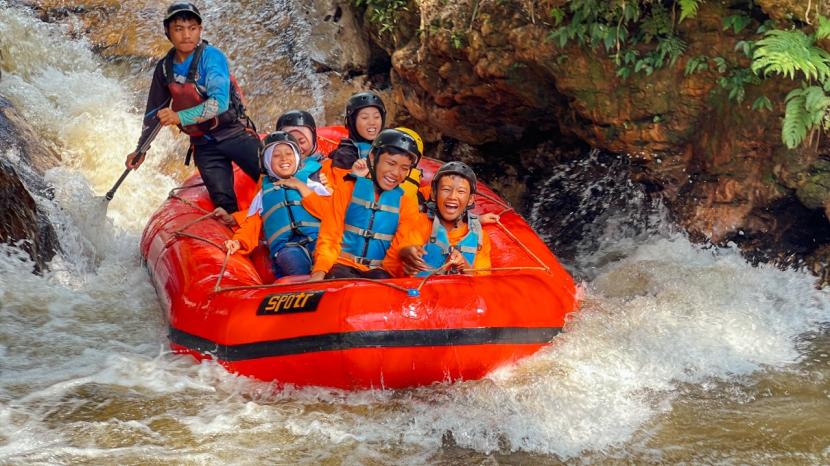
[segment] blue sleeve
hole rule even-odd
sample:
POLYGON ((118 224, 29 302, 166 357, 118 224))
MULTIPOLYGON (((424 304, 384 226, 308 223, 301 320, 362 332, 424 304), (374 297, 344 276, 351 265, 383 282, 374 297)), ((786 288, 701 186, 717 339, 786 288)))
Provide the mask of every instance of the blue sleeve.
POLYGON ((230 99, 230 72, 227 59, 220 50, 212 46, 207 46, 202 55, 199 66, 199 77, 196 83, 206 89, 207 100, 201 104, 178 112, 182 126, 196 124, 211 119, 228 110, 230 99))

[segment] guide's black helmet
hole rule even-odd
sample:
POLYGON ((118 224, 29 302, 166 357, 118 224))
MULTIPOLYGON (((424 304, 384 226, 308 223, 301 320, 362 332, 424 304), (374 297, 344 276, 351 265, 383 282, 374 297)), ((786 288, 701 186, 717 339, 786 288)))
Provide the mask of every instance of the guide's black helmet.
POLYGON ((194 4, 189 2, 177 2, 170 5, 167 10, 163 23, 165 30, 166 31, 170 23, 174 19, 178 17, 196 19, 199 24, 202 24, 202 17, 200 12, 194 4))

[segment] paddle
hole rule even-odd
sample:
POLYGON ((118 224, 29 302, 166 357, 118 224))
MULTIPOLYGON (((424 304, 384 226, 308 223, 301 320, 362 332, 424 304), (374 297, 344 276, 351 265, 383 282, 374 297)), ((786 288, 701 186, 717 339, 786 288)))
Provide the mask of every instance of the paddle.
MULTIPOLYGON (((151 132, 136 152, 132 160, 132 164, 137 163, 146 153, 149 149, 151 144, 162 127, 161 121, 156 117, 157 121, 151 132)), ((127 167, 122 174, 105 196, 105 201, 107 202, 113 199, 116 191, 132 169, 127 167)), ((159 108, 169 107, 172 99, 169 97, 159 108)))
MULTIPOLYGON (((144 142, 136 152, 132 160, 132 164, 137 163, 146 153, 149 149, 151 144, 162 127, 161 121, 158 121, 144 142)), ((112 200, 116 191, 128 175, 133 169, 129 168, 126 168, 114 185, 106 194, 105 199, 108 201, 112 200)))

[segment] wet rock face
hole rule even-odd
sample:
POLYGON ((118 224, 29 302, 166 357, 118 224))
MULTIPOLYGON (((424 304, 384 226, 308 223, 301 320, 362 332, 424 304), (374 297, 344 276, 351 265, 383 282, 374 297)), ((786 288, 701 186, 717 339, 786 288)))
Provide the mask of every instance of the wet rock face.
MULTIPOLYGON (((828 1, 759 0, 753 23, 737 34, 723 29, 723 18, 738 13, 729 9, 732 2, 701 2, 698 14, 678 25, 678 32, 688 46, 675 65, 656 69, 653 74, 633 73, 627 80, 617 76, 618 68, 604 51, 570 45, 562 50, 546 39, 553 27, 547 12, 554 6, 562 6, 565 1, 444 2, 437 0, 416 1, 392 33, 371 35, 391 56, 394 99, 428 140, 437 141, 452 138, 470 146, 527 144, 526 140, 547 133, 554 144, 563 134, 574 136, 597 148, 628 155, 633 166, 632 177, 650 192, 660 193, 676 218, 696 239, 721 244, 731 240, 774 261, 778 255, 770 251, 798 250, 801 257, 812 257, 821 250, 824 212, 830 213, 830 168, 821 155, 830 148, 786 150, 779 139, 785 96, 797 83, 770 79, 757 86, 747 86, 743 102, 729 101, 728 92, 717 84, 722 75, 714 67, 689 75, 684 72, 689 59, 702 56, 721 57, 745 67, 750 61, 735 49, 736 42, 750 38, 765 15, 785 22, 815 20, 816 13, 830 14, 828 1), (762 94, 773 102, 773 110, 755 111, 749 107, 762 94), (797 233, 804 228, 818 229, 814 240, 797 233)), ((523 161, 502 170, 515 180, 526 178, 526 165, 523 161)), ((505 185, 507 197, 522 198, 523 193, 505 185)), ((548 176, 558 168, 548 166, 548 176)))
POLYGON ((59 248, 56 232, 44 213, 40 211, 30 191, 35 190, 44 195, 48 195, 48 187, 44 186, 39 176, 20 176, 25 170, 24 164, 30 167, 39 175, 46 169, 57 164, 59 157, 38 142, 37 136, 14 109, 9 101, 0 96, 0 203, 3 207, 0 211, 0 242, 18 244, 26 251, 35 262, 37 269, 42 270, 55 254, 59 248))
POLYGON ((363 29, 358 26, 357 21, 347 2, 335 0, 314 0, 308 4, 305 10, 307 15, 311 16, 310 24, 312 24, 309 52, 319 71, 335 71, 343 73, 365 74, 370 55, 368 39, 363 29))
POLYGON ((830 12, 830 1, 824 0, 756 0, 755 3, 759 6, 773 19, 786 22, 794 20, 809 22, 817 21, 817 15, 821 14, 827 17, 830 12))

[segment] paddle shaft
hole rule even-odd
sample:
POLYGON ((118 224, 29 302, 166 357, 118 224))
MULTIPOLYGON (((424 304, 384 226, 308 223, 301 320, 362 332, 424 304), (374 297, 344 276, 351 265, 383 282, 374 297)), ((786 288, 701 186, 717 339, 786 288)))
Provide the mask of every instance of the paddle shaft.
MULTIPOLYGON (((158 121, 152 131, 148 136, 144 143, 140 146, 132 160, 132 164, 137 163, 149 149, 150 145, 162 127, 161 121, 158 121)), ((133 170, 130 168, 126 168, 114 185, 107 193, 105 197, 107 201, 112 200, 116 191, 128 175, 133 170)))

